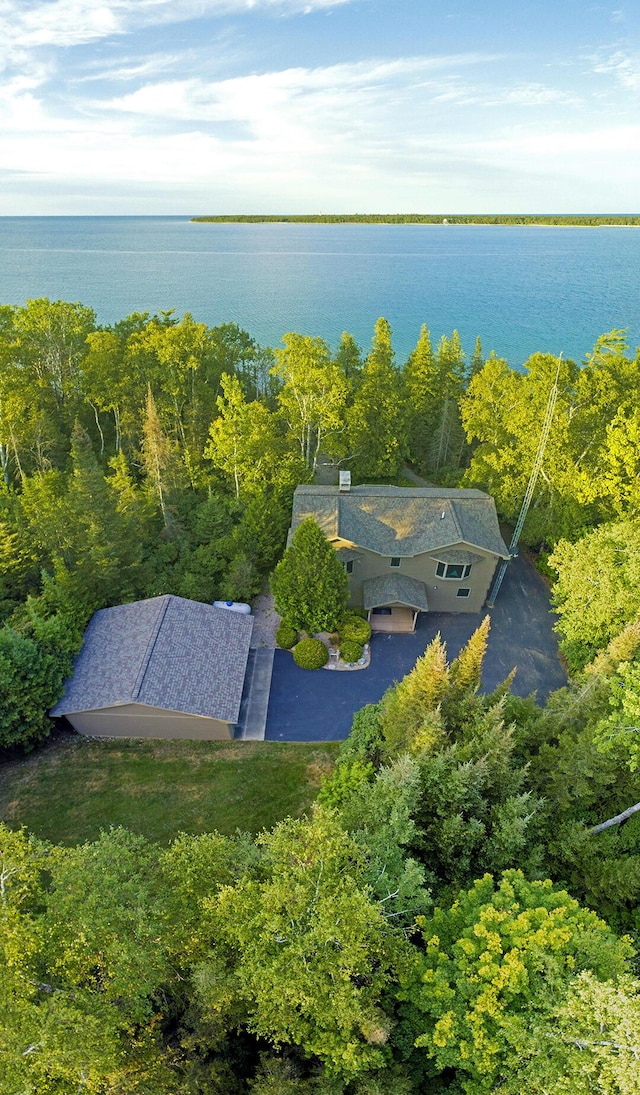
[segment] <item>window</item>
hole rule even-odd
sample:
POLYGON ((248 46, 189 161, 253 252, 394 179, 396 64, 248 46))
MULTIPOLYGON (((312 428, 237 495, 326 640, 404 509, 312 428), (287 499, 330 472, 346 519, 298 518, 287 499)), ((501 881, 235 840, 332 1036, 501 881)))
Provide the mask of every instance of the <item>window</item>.
POLYGON ((400 567, 401 563, 401 558, 399 557, 392 557, 390 560, 390 566, 393 567, 400 567))
POLYGON ((448 579, 466 579, 470 575, 471 569, 471 564, 457 564, 437 562, 436 573, 438 577, 448 579))
POLYGON ((456 596, 462 598, 469 597, 470 593, 470 588, 463 587, 458 588, 456 596))
POLYGON ((353 572, 353 560, 347 560, 344 565, 347 575, 351 575, 353 572))

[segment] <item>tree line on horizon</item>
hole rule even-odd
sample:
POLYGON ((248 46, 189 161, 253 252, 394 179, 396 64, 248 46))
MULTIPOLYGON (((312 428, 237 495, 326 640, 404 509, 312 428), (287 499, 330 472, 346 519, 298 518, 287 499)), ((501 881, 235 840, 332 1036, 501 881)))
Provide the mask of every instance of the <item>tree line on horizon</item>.
MULTIPOLYGON (((453 662, 437 638, 407 677, 359 715, 311 814, 256 838, 180 835, 165 849, 119 829, 71 849, 0 827, 0 1093, 166 1095, 383 1095, 519 1093, 528 1087, 558 1095, 639 1095, 640 1003, 637 960, 640 830, 640 755, 636 732, 640 708, 640 410, 640 354, 630 355, 621 331, 603 334, 583 363, 560 362, 556 413, 524 536, 552 583, 571 681, 543 705, 511 694, 511 676, 489 696, 479 691, 488 620, 453 662)), ((535 353, 520 372, 477 343, 468 357, 455 331, 434 344, 425 325, 407 361, 396 363, 389 323, 379 319, 366 355, 347 332, 334 352, 319 338, 288 332, 278 348, 263 348, 233 324, 209 328, 188 316, 134 314, 106 328, 81 304, 40 300, 0 309, 0 745, 5 757, 37 745, 51 730, 46 712, 58 697, 88 619, 95 608, 168 592, 200 600, 251 598, 283 554, 294 487, 311 478, 321 454, 352 470, 354 481, 401 482, 405 463, 438 485, 479 487, 492 493, 502 520, 514 521, 528 480, 557 358, 535 353)))
POLYGON ((379 213, 375 214, 226 214, 191 216, 192 223, 318 223, 341 224, 355 223, 378 224, 433 224, 456 225, 467 224, 576 226, 591 227, 614 226, 640 226, 640 215, 613 214, 440 214, 379 213))

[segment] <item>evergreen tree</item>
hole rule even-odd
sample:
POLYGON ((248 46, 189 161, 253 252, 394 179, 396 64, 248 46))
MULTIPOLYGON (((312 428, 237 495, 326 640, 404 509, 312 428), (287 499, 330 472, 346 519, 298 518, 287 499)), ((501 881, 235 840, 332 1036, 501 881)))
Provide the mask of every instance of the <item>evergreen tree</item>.
POLYGON ((423 749, 436 749, 442 740, 443 732, 440 714, 440 705, 448 687, 449 673, 446 657, 446 647, 438 634, 427 648, 424 655, 418 659, 413 670, 385 693, 380 706, 380 723, 388 757, 406 750, 419 752, 423 749))
POLYGON ((386 319, 380 318, 376 323, 372 346, 362 372, 362 378, 347 416, 352 469, 358 477, 376 479, 385 478, 394 480, 405 458, 406 447, 404 402, 402 396, 401 376, 395 367, 390 325, 386 319))
POLYGON ((297 527, 281 561, 276 567, 271 578, 271 584, 277 611, 297 629, 306 631, 310 634, 334 630, 346 607, 348 582, 346 573, 333 548, 320 528, 312 518, 308 518, 297 527))
POLYGON ((407 425, 408 457, 422 472, 427 468, 433 437, 433 432, 440 402, 440 391, 439 378, 428 329, 423 324, 416 346, 407 359, 403 372, 408 421, 407 425))
POLYGON ((143 426, 142 455, 148 485, 159 506, 166 532, 174 531, 174 515, 170 503, 172 494, 184 481, 178 453, 177 445, 168 438, 162 427, 153 395, 150 386, 147 392, 146 409, 143 426))
POLYGON ((458 332, 454 330, 450 339, 443 335, 437 348, 436 369, 439 401, 432 424, 432 436, 429 452, 429 466, 436 473, 441 473, 445 467, 455 469, 460 466, 465 446, 465 440, 459 410, 459 401, 464 390, 465 370, 464 356, 458 332))
POLYGON ((360 348, 351 334, 343 331, 334 359, 349 384, 356 388, 359 382, 362 370, 362 357, 360 348))

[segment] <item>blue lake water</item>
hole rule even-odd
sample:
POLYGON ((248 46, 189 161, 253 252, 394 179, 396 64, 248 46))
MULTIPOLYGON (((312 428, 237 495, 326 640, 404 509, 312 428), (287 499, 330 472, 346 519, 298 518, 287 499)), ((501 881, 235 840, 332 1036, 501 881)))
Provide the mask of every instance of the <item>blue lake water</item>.
POLYGON ((176 310, 211 325, 235 321, 263 344, 276 346, 287 330, 324 337, 334 347, 345 329, 367 350, 376 318, 384 315, 391 323, 398 360, 402 362, 415 344, 422 323, 428 324, 434 341, 457 328, 469 354, 479 334, 486 354, 491 348, 517 366, 538 350, 582 359, 600 334, 613 328, 627 328, 631 348, 640 343, 640 228, 603 228, 424 225, 193 224, 185 217, 96 217, 8 218, 0 218, 0 303, 21 304, 34 297, 80 301, 94 308, 100 323, 111 323, 134 311, 176 310))

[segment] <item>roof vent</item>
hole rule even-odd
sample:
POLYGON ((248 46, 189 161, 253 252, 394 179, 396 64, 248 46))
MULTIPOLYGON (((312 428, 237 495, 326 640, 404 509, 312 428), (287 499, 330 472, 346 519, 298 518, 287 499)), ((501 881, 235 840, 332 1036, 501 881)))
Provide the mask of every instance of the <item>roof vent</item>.
POLYGON ((349 492, 351 488, 351 472, 348 470, 341 470, 339 473, 339 492, 349 492))

